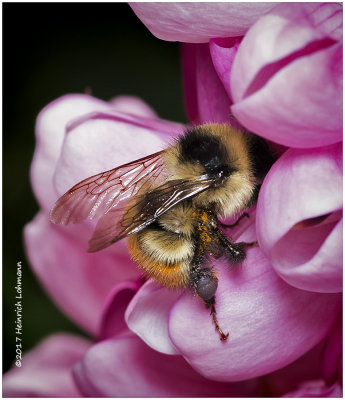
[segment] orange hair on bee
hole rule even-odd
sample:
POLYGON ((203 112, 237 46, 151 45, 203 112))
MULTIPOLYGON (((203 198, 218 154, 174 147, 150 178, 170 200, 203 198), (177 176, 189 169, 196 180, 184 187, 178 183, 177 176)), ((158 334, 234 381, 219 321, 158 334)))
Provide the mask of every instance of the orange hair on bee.
POLYGON ((147 257, 145 253, 141 249, 137 234, 134 234, 128 237, 128 245, 131 256, 138 265, 139 268, 142 269, 145 275, 153 279, 157 282, 170 289, 183 288, 187 287, 190 279, 190 268, 189 263, 183 261, 176 263, 165 263, 156 261, 151 258, 147 257))

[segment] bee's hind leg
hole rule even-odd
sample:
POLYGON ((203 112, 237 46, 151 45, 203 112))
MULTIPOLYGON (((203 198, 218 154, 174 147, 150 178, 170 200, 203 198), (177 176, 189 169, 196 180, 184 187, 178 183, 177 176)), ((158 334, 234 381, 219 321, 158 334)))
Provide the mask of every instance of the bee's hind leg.
POLYGON ((205 300, 204 300, 206 308, 210 308, 211 312, 212 319, 216 329, 218 332, 222 341, 226 341, 228 339, 229 333, 227 333, 225 334, 221 329, 218 322, 216 314, 215 303, 215 297, 214 295, 211 299, 205 300))
POLYGON ((222 331, 219 325, 217 318, 215 306, 215 295, 218 285, 218 280, 214 273, 212 269, 202 267, 201 262, 197 262, 197 263, 193 265, 190 275, 190 286, 195 293, 204 300, 206 308, 210 309, 211 314, 214 325, 220 336, 220 339, 223 341, 227 340, 229 334, 222 331))

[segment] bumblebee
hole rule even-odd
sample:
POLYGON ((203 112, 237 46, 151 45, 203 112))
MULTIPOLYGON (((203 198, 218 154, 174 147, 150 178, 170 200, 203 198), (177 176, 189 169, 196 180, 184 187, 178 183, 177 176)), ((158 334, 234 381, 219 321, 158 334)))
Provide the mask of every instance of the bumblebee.
POLYGON ((273 161, 273 156, 266 141, 259 137, 233 128, 226 124, 206 124, 188 129, 167 149, 91 177, 75 185, 57 201, 51 211, 50 218, 53 223, 65 225, 95 218, 99 219, 89 243, 89 252, 98 251, 128 236, 129 252, 145 276, 170 289, 188 288, 203 300, 210 313, 221 340, 226 340, 228 335, 221 330, 216 315, 215 302, 218 280, 211 264, 213 259, 224 255, 232 265, 239 263, 245 259, 246 249, 256 243, 235 243, 223 233, 223 229, 237 224, 226 226, 218 219, 236 215, 255 203, 260 183, 273 161))

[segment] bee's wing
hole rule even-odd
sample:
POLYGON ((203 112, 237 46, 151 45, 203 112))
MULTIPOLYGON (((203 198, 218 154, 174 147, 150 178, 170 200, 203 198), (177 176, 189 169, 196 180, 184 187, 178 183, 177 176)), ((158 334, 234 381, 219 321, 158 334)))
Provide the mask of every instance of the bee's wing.
POLYGON ((102 216, 110 210, 118 206, 121 207, 121 202, 134 196, 142 186, 147 183, 155 183, 164 168, 162 156, 163 151, 153 154, 88 178, 75 185, 58 200, 53 207, 50 214, 51 221, 57 224, 61 224, 66 225, 70 223, 76 223, 86 219, 90 219, 102 216))
POLYGON ((125 211, 118 208, 111 209, 99 220, 93 235, 89 243, 89 252, 98 251, 108 246, 129 235, 140 231, 153 222, 167 211, 182 201, 192 197, 212 186, 214 182, 213 179, 207 176, 201 176, 193 181, 183 180, 172 180, 168 181, 156 188, 138 197, 125 211))

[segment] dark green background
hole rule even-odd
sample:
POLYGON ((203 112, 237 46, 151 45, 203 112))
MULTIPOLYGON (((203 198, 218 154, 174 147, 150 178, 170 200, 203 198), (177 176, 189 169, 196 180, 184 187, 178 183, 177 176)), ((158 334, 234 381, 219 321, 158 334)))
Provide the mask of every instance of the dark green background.
POLYGON ((3 3, 3 244, 3 367, 5 372, 10 366, 15 356, 14 306, 15 302, 16 262, 23 261, 23 350, 30 349, 45 336, 56 331, 78 332, 78 328, 59 311, 43 291, 30 270, 29 264, 26 260, 22 239, 22 230, 25 224, 33 218, 38 208, 30 188, 29 169, 35 145, 34 128, 36 116, 45 105, 60 96, 69 93, 82 93, 90 87, 93 96, 106 100, 121 94, 132 94, 140 97, 153 107, 162 118, 183 122, 186 118, 183 105, 179 44, 158 40, 146 29, 126 3, 3 3))

